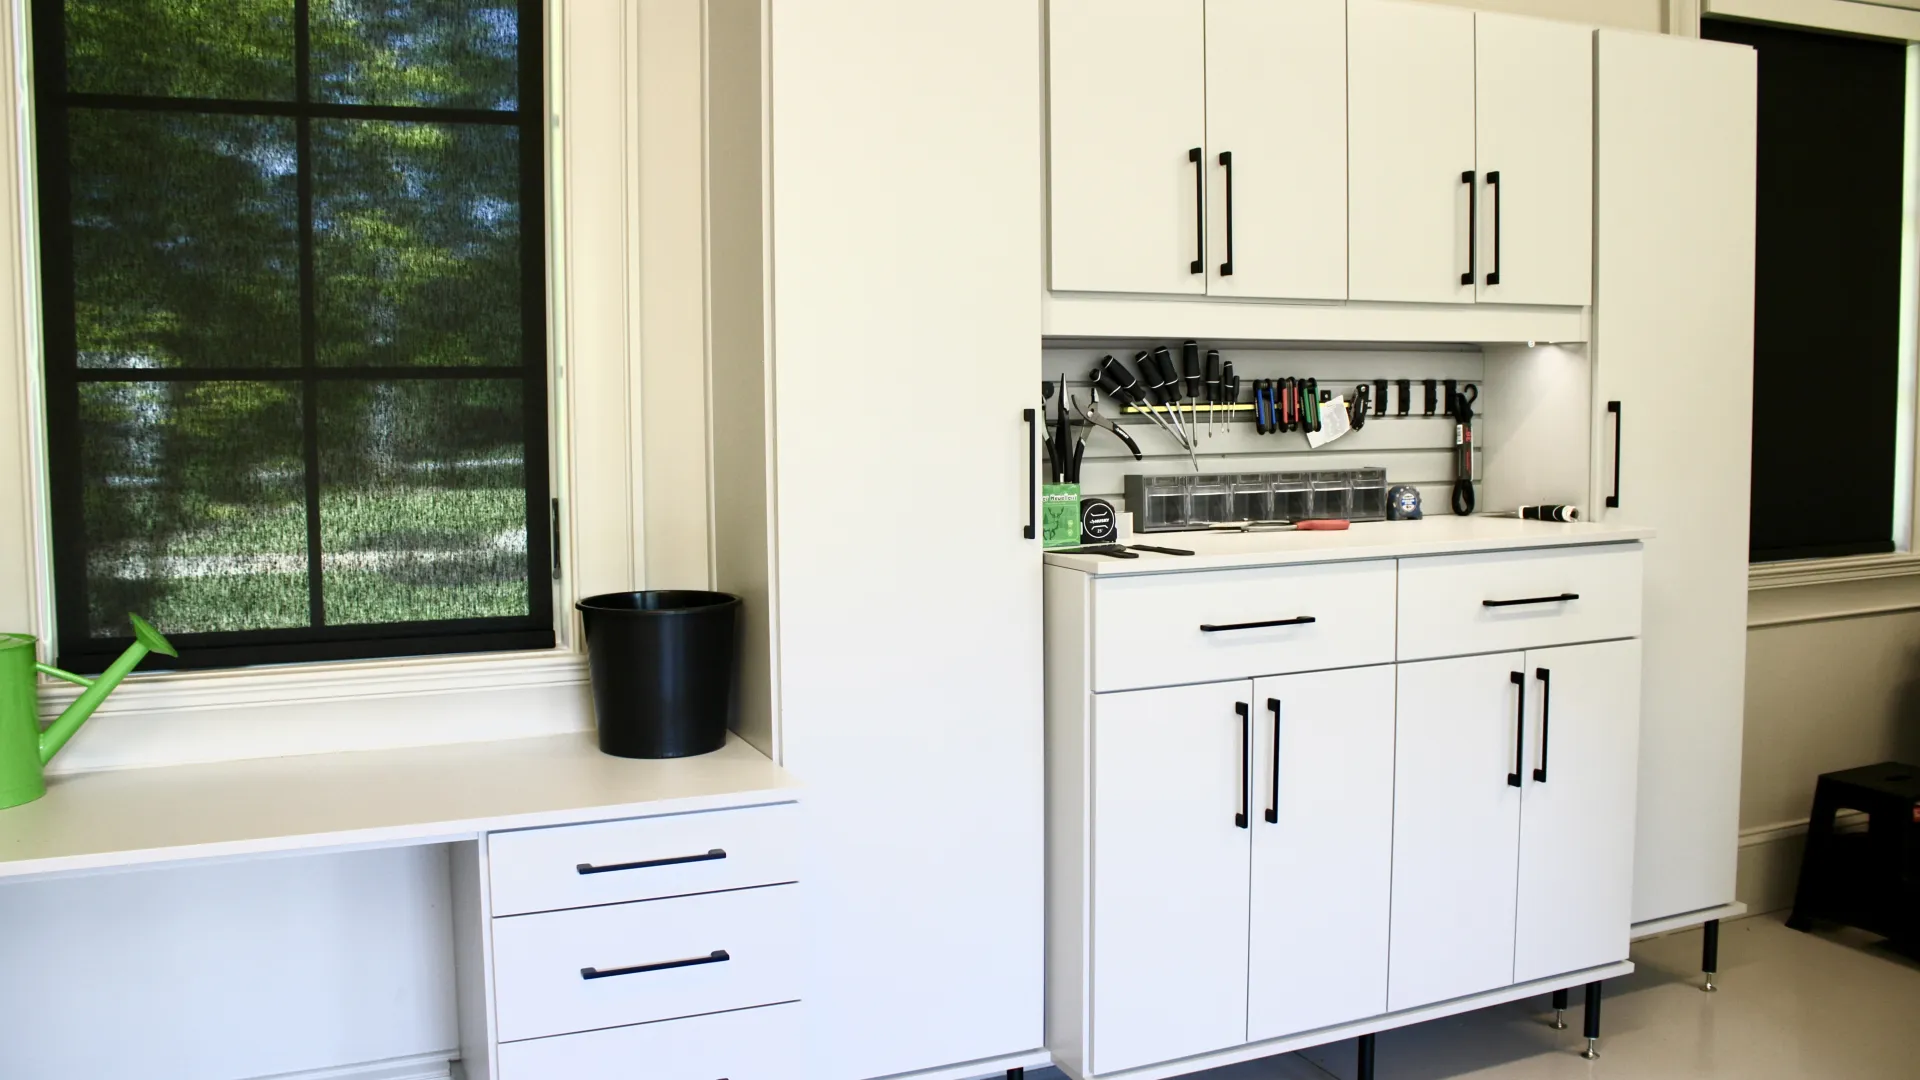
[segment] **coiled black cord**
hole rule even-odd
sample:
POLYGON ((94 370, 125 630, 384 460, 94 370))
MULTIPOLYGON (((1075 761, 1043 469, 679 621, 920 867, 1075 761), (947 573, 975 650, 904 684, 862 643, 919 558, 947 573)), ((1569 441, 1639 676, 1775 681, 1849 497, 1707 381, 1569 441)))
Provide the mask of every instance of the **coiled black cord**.
POLYGON ((1477 505, 1472 476, 1472 407, 1477 398, 1477 387, 1469 383, 1453 395, 1452 411, 1456 424, 1456 477, 1451 498, 1452 511, 1459 516, 1471 515, 1477 505))

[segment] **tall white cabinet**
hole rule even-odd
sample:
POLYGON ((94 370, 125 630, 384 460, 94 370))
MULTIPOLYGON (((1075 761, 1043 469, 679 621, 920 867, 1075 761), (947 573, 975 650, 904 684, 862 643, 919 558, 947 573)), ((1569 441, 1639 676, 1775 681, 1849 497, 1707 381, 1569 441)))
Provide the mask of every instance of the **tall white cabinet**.
POLYGON ((716 536, 720 586, 748 596, 745 733, 800 779, 808 794, 808 1026, 819 1080, 851 1080, 977 1062, 980 1073, 1042 1046, 1043 877, 1039 541, 1025 539, 1034 438, 1021 412, 1036 403, 1041 282, 1041 9, 1030 0, 905 5, 889 0, 713 0, 707 30, 716 536), (890 484, 934 476, 955 512, 908 543, 877 543, 890 484), (884 399, 913 412, 910 434, 889 435, 848 408, 854 371, 886 357, 884 399))
POLYGON ((1659 531, 1646 560, 1647 623, 1633 918, 1637 924, 1711 910, 1734 901, 1745 661, 1752 362, 1757 54, 1730 44, 1602 30, 1597 41, 1596 297, 1592 349, 1595 366, 1595 501, 1606 521, 1645 524, 1659 531))

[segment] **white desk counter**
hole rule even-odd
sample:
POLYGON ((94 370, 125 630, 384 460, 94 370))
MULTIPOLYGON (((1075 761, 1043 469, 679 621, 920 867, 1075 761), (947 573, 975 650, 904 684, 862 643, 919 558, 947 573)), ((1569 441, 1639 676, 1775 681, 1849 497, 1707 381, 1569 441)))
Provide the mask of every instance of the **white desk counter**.
POLYGON ((1361 522, 1343 531, 1193 532, 1137 533, 1127 542, 1191 550, 1194 556, 1172 556, 1140 551, 1138 559, 1118 559, 1106 556, 1048 553, 1046 563, 1100 576, 1145 574, 1272 565, 1434 555, 1570 546, 1651 539, 1654 530, 1640 527, 1583 523, 1565 524, 1483 516, 1455 517, 1447 514, 1409 522, 1361 522))
POLYGON ((50 778, 48 794, 36 802, 0 811, 0 879, 204 859, 470 840, 484 832, 787 801, 798 795, 795 780, 749 745, 730 734, 726 747, 708 755, 672 760, 630 760, 599 754, 591 731, 561 736, 77 774, 50 778))

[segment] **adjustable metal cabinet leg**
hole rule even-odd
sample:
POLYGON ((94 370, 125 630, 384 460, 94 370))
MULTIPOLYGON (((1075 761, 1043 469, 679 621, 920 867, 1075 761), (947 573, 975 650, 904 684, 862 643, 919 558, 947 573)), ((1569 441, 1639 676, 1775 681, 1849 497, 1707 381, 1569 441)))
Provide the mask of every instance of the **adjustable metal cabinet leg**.
POLYGON ((1024 1067, 1015 1067, 1007 1070, 1007 1080, 1024 1080, 1024 1067))
POLYGON ((1375 1034, 1369 1033, 1359 1037, 1357 1056, 1357 1080, 1374 1080, 1375 1070, 1375 1034))
POLYGON ((1556 1030, 1565 1030, 1567 1026, 1564 1020, 1564 1013, 1568 1007, 1569 1001, 1569 991, 1563 988, 1553 992, 1551 1002, 1554 1013, 1554 1018, 1551 1026, 1556 1030))
POLYGON ((1590 1060, 1599 1058, 1597 1045, 1600 1029, 1602 982, 1596 981, 1585 985, 1584 1033, 1588 1045, 1582 1056, 1590 1060))
POLYGON ((1704 924, 1702 967, 1704 978, 1703 991, 1712 992, 1716 991, 1715 979, 1717 972, 1717 962, 1720 924, 1718 919, 1709 921, 1704 924))

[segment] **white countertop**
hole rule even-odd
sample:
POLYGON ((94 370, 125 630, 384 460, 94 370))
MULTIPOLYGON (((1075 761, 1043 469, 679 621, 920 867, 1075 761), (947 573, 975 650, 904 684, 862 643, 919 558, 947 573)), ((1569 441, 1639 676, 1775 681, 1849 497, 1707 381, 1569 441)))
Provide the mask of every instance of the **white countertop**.
POLYGON ((1642 527, 1583 523, 1567 524, 1482 516, 1457 517, 1449 515, 1406 521, 1357 523, 1345 531, 1197 532, 1137 533, 1125 543, 1194 550, 1194 556, 1172 556, 1140 551, 1138 559, 1118 559, 1106 556, 1047 553, 1045 563, 1103 576, 1128 575, 1229 568, 1582 545, 1651 539, 1654 530, 1642 527))
POLYGON ((628 760, 598 753, 593 732, 561 736, 50 776, 48 794, 33 803, 0 811, 0 878, 118 868, 175 861, 472 839, 482 832, 792 800, 799 796, 796 781, 752 747, 731 734, 725 747, 711 754, 670 760, 628 760))

